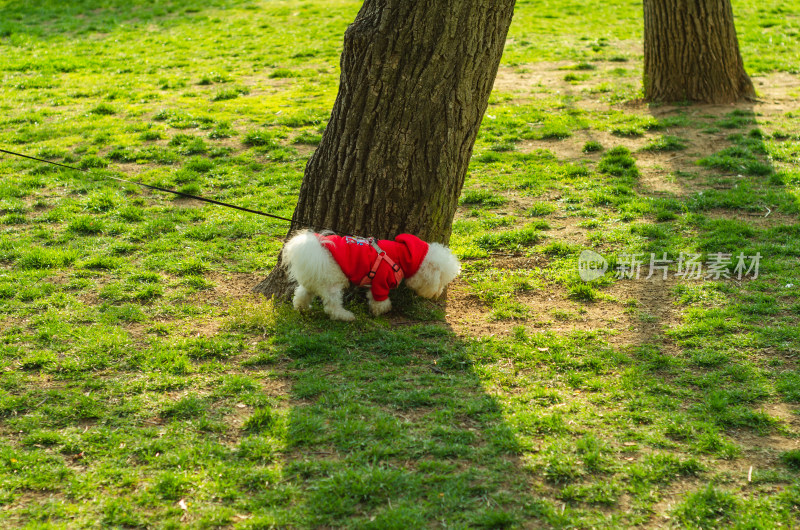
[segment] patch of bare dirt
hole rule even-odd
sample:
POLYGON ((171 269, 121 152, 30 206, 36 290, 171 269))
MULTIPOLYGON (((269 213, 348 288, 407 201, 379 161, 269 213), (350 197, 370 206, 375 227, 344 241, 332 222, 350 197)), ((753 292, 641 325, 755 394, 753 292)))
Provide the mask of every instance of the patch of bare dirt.
POLYGON ((126 178, 130 179, 150 169, 150 167, 146 165, 133 162, 114 162, 113 167, 115 170, 123 174, 126 178))
MULTIPOLYGON (((253 293, 252 289, 263 279, 262 275, 251 273, 241 273, 219 272, 207 272, 205 276, 212 284, 214 288, 201 291, 194 295, 193 300, 197 302, 219 307, 229 307, 232 301, 244 299, 260 300, 260 295, 253 293)), ((192 335, 197 336, 210 337, 216 335, 225 323, 218 318, 211 317, 207 319, 196 319, 192 326, 192 335)))
POLYGON ((573 62, 562 61, 558 62, 544 62, 518 67, 500 66, 494 84, 494 91, 508 94, 529 95, 534 91, 541 91, 541 89, 558 89, 564 87, 565 81, 554 74, 554 72, 560 73, 562 77, 566 73, 564 69, 573 65, 573 62))
POLYGON ((798 220, 796 216, 784 214, 776 212, 766 205, 759 205, 763 208, 761 212, 735 212, 719 209, 711 210, 703 213, 708 217, 714 219, 739 220, 761 229, 796 223, 798 220))
POLYGON ((756 89, 757 95, 760 99, 758 106, 759 110, 765 113, 785 112, 788 104, 788 110, 792 110, 797 108, 797 92, 800 88, 800 83, 797 75, 784 72, 776 72, 763 76, 751 77, 756 89))
POLYGON ((446 323, 458 334, 471 337, 481 336, 504 335, 508 333, 514 324, 493 322, 489 320, 490 311, 478 298, 469 292, 469 285, 462 280, 457 280, 448 286, 448 294, 446 310, 446 323))
POLYGON ((551 224, 551 228, 547 232, 547 236, 552 239, 564 242, 581 245, 587 245, 587 240, 586 235, 590 229, 579 226, 585 219, 576 217, 560 216, 552 216, 547 219, 551 224))
POLYGON ((541 255, 523 256, 510 255, 506 256, 495 257, 492 261, 492 265, 494 268, 511 270, 528 269, 535 267, 541 267, 546 266, 549 261, 546 257, 541 255))
POLYGON ((753 486, 760 473, 773 471, 784 467, 780 462, 780 455, 787 451, 800 449, 800 418, 794 408, 784 403, 774 403, 763 405, 762 410, 771 416, 781 421, 790 434, 772 432, 763 436, 746 430, 733 433, 732 438, 741 447, 742 452, 735 460, 715 462, 714 467, 715 472, 727 475, 733 483, 744 489, 753 486))
POLYGON ((257 298, 251 291, 263 278, 262 274, 248 273, 216 272, 209 272, 204 276, 213 283, 213 289, 202 291, 197 295, 200 300, 207 303, 212 303, 227 299, 238 299, 251 296, 257 298))
POLYGON ((316 150, 318 146, 314 145, 304 144, 293 144, 292 147, 297 150, 298 154, 300 158, 310 158, 316 150))
POLYGON ((679 310, 674 301, 673 289, 680 283, 674 278, 664 279, 656 275, 649 279, 644 279, 645 274, 643 270, 642 278, 620 281, 610 287, 606 292, 622 303, 631 302, 626 311, 620 308, 619 322, 622 328, 617 340, 621 343, 633 345, 658 342, 663 342, 662 336, 663 332, 678 325, 679 321, 679 310))
MULTIPOLYGON (((459 334, 470 336, 508 336, 515 327, 523 326, 533 332, 550 331, 560 334, 567 334, 578 331, 600 331, 610 344, 620 346, 650 344, 659 344, 664 352, 673 352, 676 347, 663 337, 664 331, 679 325, 679 308, 675 305, 672 293, 677 281, 671 278, 664 280, 657 276, 648 280, 643 277, 638 280, 619 281, 604 291, 605 298, 588 304, 569 299, 565 289, 555 285, 549 285, 542 289, 518 294, 517 300, 530 308, 530 315, 524 319, 493 320, 491 308, 477 297, 466 282, 458 279, 448 290, 446 322, 459 334)), ((501 257, 492 261, 492 267, 506 269, 525 269, 544 266, 545 260, 540 256, 525 257, 501 257)))
POLYGON ((660 489, 659 494, 661 500, 655 503, 651 508, 653 515, 649 522, 645 527, 650 528, 672 528, 675 526, 671 522, 671 513, 674 509, 678 500, 682 498, 687 492, 694 491, 704 486, 708 482, 700 479, 680 479, 665 486, 660 489))

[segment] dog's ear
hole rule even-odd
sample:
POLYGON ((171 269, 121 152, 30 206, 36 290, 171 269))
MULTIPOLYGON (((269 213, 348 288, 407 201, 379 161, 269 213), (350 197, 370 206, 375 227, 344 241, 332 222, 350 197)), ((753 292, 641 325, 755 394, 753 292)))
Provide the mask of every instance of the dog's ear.
POLYGON ((432 243, 431 250, 435 256, 434 261, 440 274, 439 282, 444 285, 448 284, 452 281, 460 274, 461 268, 461 264, 451 250, 438 243, 432 243))

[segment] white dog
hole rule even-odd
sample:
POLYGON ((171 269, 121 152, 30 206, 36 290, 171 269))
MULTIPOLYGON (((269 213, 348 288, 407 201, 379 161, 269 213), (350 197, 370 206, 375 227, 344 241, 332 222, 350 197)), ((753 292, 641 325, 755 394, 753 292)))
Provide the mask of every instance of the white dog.
POLYGON ((325 313, 332 319, 350 321, 355 318, 354 314, 343 307, 343 291, 352 283, 364 286, 369 285, 368 299, 371 312, 375 315, 382 315, 391 309, 391 302, 388 297, 389 290, 397 287, 404 277, 408 286, 425 299, 440 296, 444 289, 460 272, 460 263, 450 250, 438 243, 429 244, 410 234, 401 234, 393 240, 374 240, 348 236, 322 235, 306 230, 294 235, 285 245, 282 256, 283 264, 287 267, 289 278, 299 284, 294 292, 293 305, 296 310, 308 309, 314 296, 321 296, 325 313))

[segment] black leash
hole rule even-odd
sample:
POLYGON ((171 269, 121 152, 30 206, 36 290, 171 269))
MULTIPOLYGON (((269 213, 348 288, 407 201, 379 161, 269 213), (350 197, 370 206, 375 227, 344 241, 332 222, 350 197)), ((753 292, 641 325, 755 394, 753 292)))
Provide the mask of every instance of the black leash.
MULTIPOLYGON (((215 200, 197 196, 174 190, 159 187, 116 177, 109 175, 104 175, 106 178, 125 183, 136 185, 145 188, 173 194, 186 198, 200 201, 267 217, 293 223, 292 219, 287 218, 243 207, 230 204, 215 200)), ((10 151, 4 149, 0 149, 0 153, 3 153, 65 168, 80 172, 89 173, 89 170, 63 164, 10 151)))

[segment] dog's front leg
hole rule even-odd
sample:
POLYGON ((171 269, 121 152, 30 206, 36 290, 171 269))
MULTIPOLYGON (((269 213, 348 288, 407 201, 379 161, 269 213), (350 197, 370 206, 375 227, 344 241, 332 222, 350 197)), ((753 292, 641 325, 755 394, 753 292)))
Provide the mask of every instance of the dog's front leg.
POLYGON ((386 313, 391 310, 391 300, 388 298, 382 301, 376 301, 373 296, 372 291, 367 291, 368 303, 370 310, 373 315, 378 316, 386 313))

